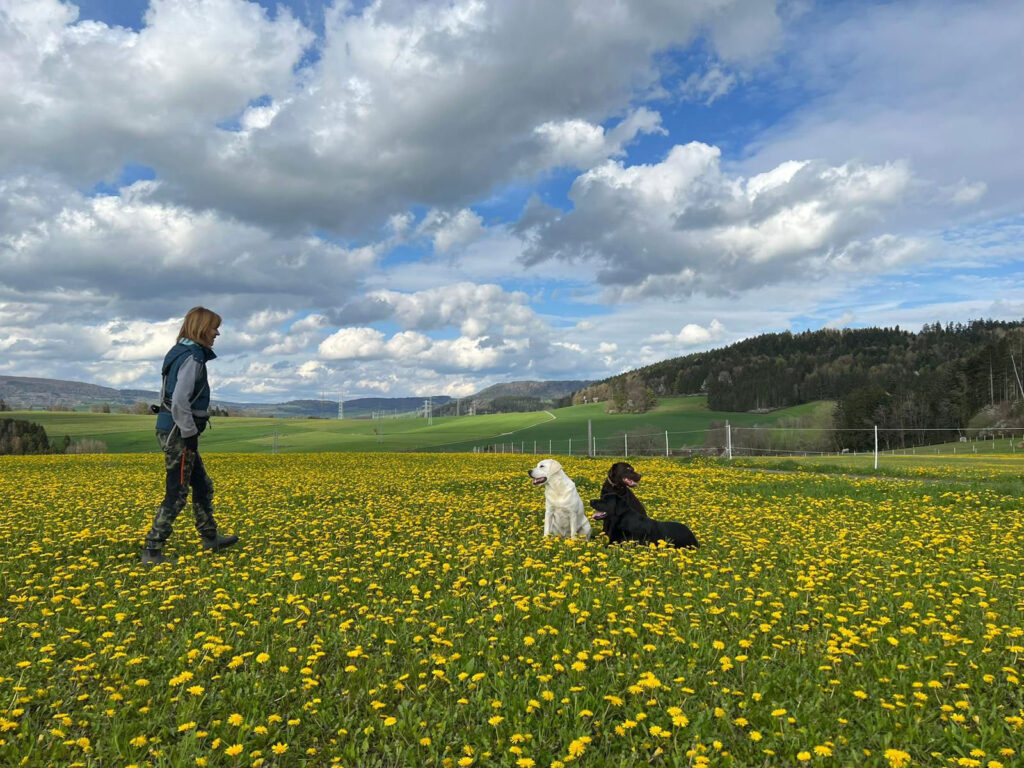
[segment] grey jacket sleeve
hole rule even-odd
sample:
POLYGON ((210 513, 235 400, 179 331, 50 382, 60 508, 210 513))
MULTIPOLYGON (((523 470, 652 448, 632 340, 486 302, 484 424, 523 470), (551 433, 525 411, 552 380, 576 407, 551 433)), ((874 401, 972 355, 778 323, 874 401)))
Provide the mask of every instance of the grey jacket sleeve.
POLYGON ((189 355, 183 362, 179 368, 175 385, 171 400, 171 414, 182 438, 189 437, 198 433, 198 429, 193 418, 190 400, 199 371, 199 362, 189 355))

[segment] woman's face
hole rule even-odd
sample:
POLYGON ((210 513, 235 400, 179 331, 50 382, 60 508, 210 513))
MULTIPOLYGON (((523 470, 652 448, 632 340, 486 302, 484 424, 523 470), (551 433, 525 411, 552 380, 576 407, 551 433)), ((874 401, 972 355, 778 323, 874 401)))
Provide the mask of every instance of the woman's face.
POLYGON ((213 347, 215 339, 219 336, 219 327, 214 327, 208 332, 207 337, 201 340, 204 346, 211 348, 213 347))

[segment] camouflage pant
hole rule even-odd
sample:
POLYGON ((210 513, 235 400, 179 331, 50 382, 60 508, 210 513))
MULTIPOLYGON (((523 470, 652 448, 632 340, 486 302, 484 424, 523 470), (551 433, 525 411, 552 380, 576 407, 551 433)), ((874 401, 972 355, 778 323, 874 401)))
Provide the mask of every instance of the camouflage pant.
POLYGON ((177 430, 171 431, 157 430, 156 435, 164 454, 166 473, 166 491, 164 499, 155 515, 152 527, 146 537, 145 548, 159 551, 171 534, 173 524, 186 503, 190 486, 192 490, 192 498, 196 529, 203 538, 216 537, 217 529, 213 514, 213 483, 206 471, 201 457, 198 453, 187 449, 177 430))

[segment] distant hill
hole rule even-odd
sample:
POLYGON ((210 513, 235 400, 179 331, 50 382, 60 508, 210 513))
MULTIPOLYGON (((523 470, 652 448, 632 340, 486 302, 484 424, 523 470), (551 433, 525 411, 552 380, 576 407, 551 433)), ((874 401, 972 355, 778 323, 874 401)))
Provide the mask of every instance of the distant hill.
MULTIPOLYGON (((109 405, 112 410, 130 408, 139 403, 149 404, 158 402, 158 391, 134 389, 121 390, 88 383, 53 379, 0 375, 0 397, 13 410, 54 409, 87 410, 94 406, 109 405)), ((296 400, 280 403, 257 403, 237 402, 214 399, 210 405, 256 416, 270 416, 282 418, 337 418, 338 402, 331 400, 296 400)), ((344 418, 357 418, 368 417, 379 411, 402 414, 422 408, 425 397, 405 397, 401 398, 360 398, 344 402, 344 418)), ((432 397, 435 408, 447 404, 452 398, 442 395, 432 397)))
POLYGON ((159 393, 152 391, 131 389, 121 390, 80 382, 39 378, 0 375, 0 399, 4 399, 12 409, 44 409, 56 406, 62 406, 72 409, 105 403, 115 406, 129 407, 138 402, 155 402, 159 393))
POLYGON ((496 384, 484 389, 472 396, 472 400, 483 401, 490 401, 500 397, 535 397, 545 401, 554 401, 571 394, 575 391, 593 382, 583 380, 568 380, 564 381, 519 381, 496 384))
POLYGON ((440 408, 435 407, 435 415, 450 415, 470 413, 503 413, 535 411, 551 407, 558 407, 569 404, 573 392, 592 383, 584 380, 567 380, 565 381, 520 381, 500 383, 486 388, 469 397, 460 398, 458 402, 453 401, 448 406, 440 408))

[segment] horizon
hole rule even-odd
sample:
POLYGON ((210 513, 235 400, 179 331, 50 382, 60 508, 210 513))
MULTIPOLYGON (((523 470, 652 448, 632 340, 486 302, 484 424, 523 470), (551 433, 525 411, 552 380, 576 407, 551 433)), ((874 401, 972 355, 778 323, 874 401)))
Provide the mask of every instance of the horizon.
POLYGON ((1021 140, 1024 9, 997 2, 815 3, 803 0, 700 2, 674 7, 639 0, 594 13, 580 0, 525 6, 506 0, 382 0, 332 4, 327 0, 40 0, 4 4, 0 34, 8 76, 0 86, 0 106, 8 116, 0 151, 0 374, 83 382, 119 389, 159 390, 159 364, 189 306, 207 305, 225 317, 210 380, 216 400, 267 404, 343 391, 346 399, 468 395, 510 381, 599 380, 660 361, 719 348, 762 334, 870 327, 922 328, 925 324, 1024 318, 1024 155, 1021 140))

